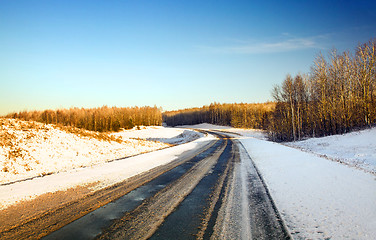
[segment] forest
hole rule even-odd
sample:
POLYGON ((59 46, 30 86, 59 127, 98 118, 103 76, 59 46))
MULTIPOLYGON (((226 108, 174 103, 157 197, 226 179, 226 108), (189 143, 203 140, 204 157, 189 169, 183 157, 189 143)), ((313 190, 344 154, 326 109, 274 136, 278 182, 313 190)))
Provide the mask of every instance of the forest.
POLYGON ((165 112, 163 115, 163 120, 168 126, 187 125, 191 125, 203 123, 208 123, 229 126, 244 128, 248 128, 267 129, 272 112, 275 107, 275 103, 271 102, 265 103, 256 103, 252 104, 246 103, 239 103, 227 104, 213 103, 208 106, 204 106, 200 108, 184 109, 184 110, 165 112))
POLYGON ((287 75, 282 84, 274 87, 272 91, 272 95, 277 104, 270 120, 269 133, 269 137, 275 141, 292 141, 299 140, 306 137, 315 137, 328 135, 345 133, 355 129, 359 129, 372 126, 376 123, 376 41, 372 40, 367 43, 359 45, 356 49, 354 55, 347 51, 339 54, 335 49, 330 52, 327 59, 321 54, 316 57, 312 66, 310 74, 299 74, 295 76, 287 75))
POLYGON ((94 131, 104 132, 111 131, 119 131, 121 128, 126 129, 130 129, 136 126, 143 125, 143 126, 158 125, 162 125, 162 113, 160 108, 155 107, 131 107, 123 108, 103 106, 99 108, 75 108, 54 110, 36 111, 24 111, 17 113, 8 114, 6 117, 13 118, 17 118, 28 121, 31 120, 41 122, 47 124, 53 124, 76 127, 94 131))

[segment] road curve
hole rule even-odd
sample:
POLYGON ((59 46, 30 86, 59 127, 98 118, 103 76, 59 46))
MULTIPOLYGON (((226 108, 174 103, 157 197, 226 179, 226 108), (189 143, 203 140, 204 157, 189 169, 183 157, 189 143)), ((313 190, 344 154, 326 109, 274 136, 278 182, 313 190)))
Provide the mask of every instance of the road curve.
POLYGON ((181 156, 176 160, 166 165, 158 167, 110 188, 52 210, 39 216, 32 220, 18 225, 0 233, 0 239, 28 238, 32 239, 44 237, 46 239, 198 239, 290 239, 290 236, 256 167, 244 148, 239 141, 230 138, 222 133, 208 132, 219 137, 194 153, 190 152, 181 156))
POLYGON ((180 178, 143 203, 133 211, 129 212, 123 217, 117 220, 98 237, 98 239, 223 239, 287 239, 291 238, 256 167, 246 151, 239 141, 229 138, 221 133, 219 133, 220 143, 213 146, 213 153, 199 162, 180 178))

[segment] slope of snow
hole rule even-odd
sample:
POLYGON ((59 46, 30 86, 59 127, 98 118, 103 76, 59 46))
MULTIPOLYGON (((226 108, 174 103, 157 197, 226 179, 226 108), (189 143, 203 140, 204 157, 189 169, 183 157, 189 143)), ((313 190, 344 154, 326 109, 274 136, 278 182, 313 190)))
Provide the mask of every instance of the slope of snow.
MULTIPOLYGON (((142 130, 136 130, 124 131, 118 134, 111 140, 103 140, 91 137, 86 137, 64 131, 52 125, 46 125, 35 122, 26 122, 21 120, 0 118, 0 184, 7 183, 43 175, 84 167, 88 167, 117 159, 165 148, 170 146, 169 142, 174 144, 187 142, 202 136, 202 134, 182 129, 172 129, 160 127, 149 127, 142 130), (164 136, 164 142, 158 141, 160 136, 164 136), (149 139, 154 137, 153 142, 149 139)), ((92 132, 85 131, 90 135, 96 134, 92 132)))
POLYGON ((348 164, 372 173, 376 175, 376 128, 373 128, 341 135, 336 135, 319 138, 314 138, 302 141, 287 143, 287 145, 298 148, 304 151, 312 152, 329 158, 330 159, 348 164))

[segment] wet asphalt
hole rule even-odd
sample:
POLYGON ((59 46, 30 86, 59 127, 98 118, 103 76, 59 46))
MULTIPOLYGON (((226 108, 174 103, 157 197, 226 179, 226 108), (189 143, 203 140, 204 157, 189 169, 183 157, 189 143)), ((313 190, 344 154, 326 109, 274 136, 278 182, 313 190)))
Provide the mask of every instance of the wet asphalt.
MULTIPOLYGON (((229 180, 234 174, 235 168, 228 168, 231 164, 235 165, 242 161, 238 150, 243 151, 242 158, 250 156, 244 154, 244 148, 240 143, 221 135, 210 132, 220 137, 213 146, 178 166, 166 172, 145 184, 114 201, 84 216, 43 238, 44 239, 95 239, 110 227, 114 220, 121 218, 126 213, 131 212, 147 199, 153 196, 164 188, 178 179, 186 173, 197 163, 223 149, 216 163, 208 173, 203 177, 190 194, 188 194, 172 213, 165 217, 162 223, 149 239, 196 239, 200 232, 203 239, 209 239, 213 236, 213 232, 217 231, 216 236, 227 236, 223 233, 220 233, 221 229, 215 228, 218 216, 227 204, 240 205, 239 201, 235 199, 230 200, 226 193, 237 184, 236 180, 229 180), (213 203, 213 195, 217 190, 218 196, 213 203), (225 169, 232 169, 226 172, 225 169)), ((261 176, 251 159, 248 159, 252 166, 247 165, 246 184, 247 191, 243 194, 247 195, 247 217, 235 216, 234 222, 242 222, 249 225, 250 234, 238 235, 245 239, 291 239, 289 235, 261 176)), ((238 206, 230 206, 234 209, 238 206)))

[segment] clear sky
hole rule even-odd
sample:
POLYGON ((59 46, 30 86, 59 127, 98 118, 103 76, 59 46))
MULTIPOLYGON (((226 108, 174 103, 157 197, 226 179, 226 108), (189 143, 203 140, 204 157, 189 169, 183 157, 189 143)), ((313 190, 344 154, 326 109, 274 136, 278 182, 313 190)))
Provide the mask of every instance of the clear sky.
POLYGON ((72 107, 129 106, 157 105, 169 110, 206 105, 212 102, 263 102, 271 99, 270 92, 273 85, 281 83, 287 74, 305 73, 309 71, 315 56, 320 52, 326 53, 334 47, 341 51, 354 49, 359 43, 364 43, 376 36, 376 1, 300 1, 230 1, 212 0, 166 1, 161 0, 113 1, 68 1, 0 0, 0 115, 15 111, 66 108, 72 107))

